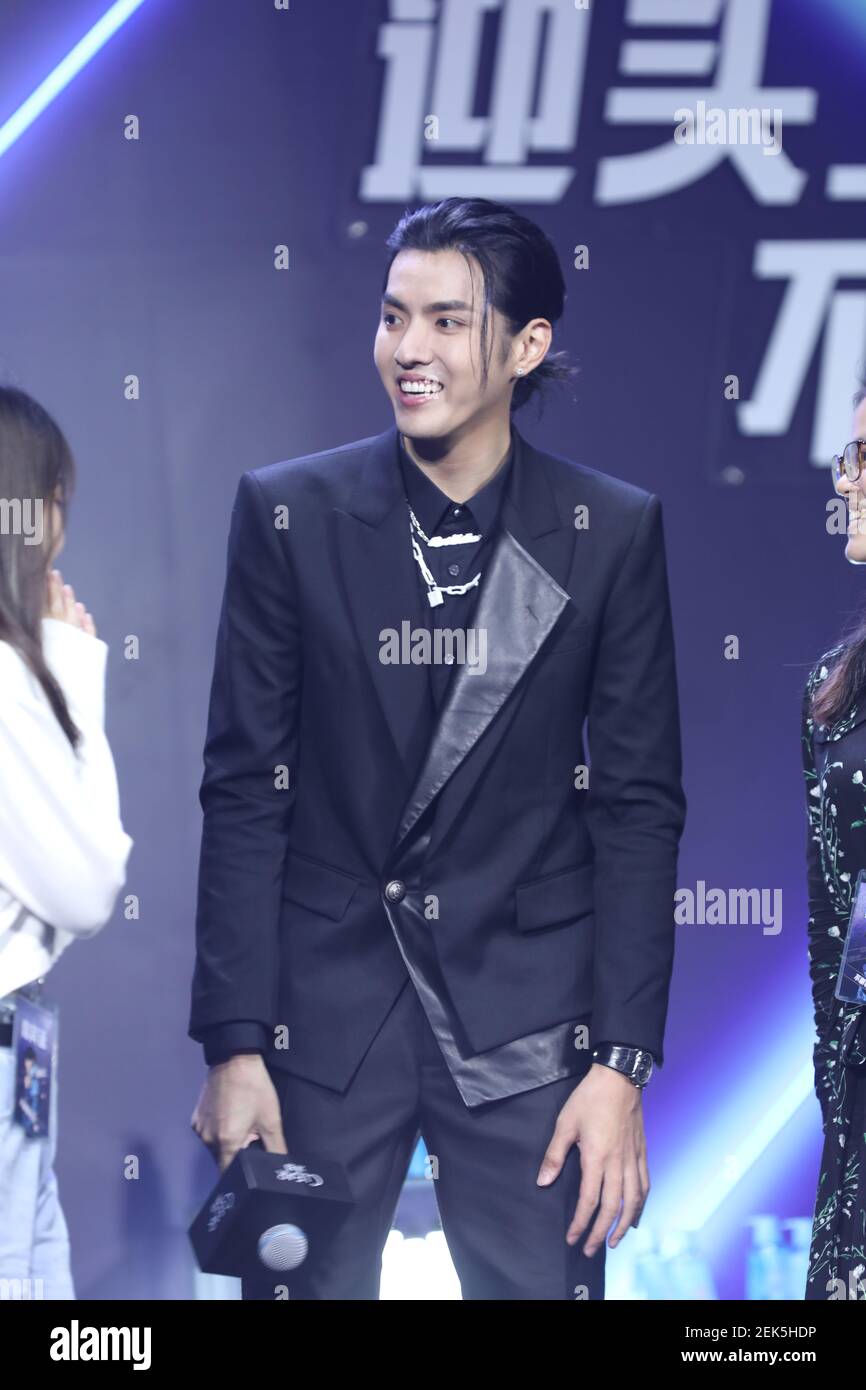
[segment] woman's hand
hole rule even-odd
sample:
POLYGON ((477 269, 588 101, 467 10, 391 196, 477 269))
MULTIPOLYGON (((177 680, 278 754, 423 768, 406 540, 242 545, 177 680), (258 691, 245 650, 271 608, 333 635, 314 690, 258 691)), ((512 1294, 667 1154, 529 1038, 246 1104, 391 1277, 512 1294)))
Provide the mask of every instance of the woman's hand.
POLYGON ((96 637, 96 630, 93 618, 82 603, 75 600, 74 592, 71 586, 62 582, 62 576, 59 570, 52 569, 48 576, 46 600, 44 616, 67 622, 96 637))

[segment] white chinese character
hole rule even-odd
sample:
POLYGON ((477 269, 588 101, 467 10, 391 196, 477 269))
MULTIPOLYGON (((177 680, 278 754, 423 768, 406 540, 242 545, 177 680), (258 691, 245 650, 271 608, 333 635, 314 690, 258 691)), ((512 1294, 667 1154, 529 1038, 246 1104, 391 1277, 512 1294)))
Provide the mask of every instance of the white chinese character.
POLYGON ((701 120, 707 138, 680 143, 675 137, 658 147, 632 154, 601 158, 596 183, 596 203, 605 204, 642 201, 674 192, 702 179, 726 158, 732 162, 757 203, 792 204, 799 200, 808 176, 795 167, 775 139, 771 149, 766 142, 771 117, 776 125, 812 123, 816 108, 816 92, 809 88, 761 88, 771 0, 629 0, 626 17, 629 25, 707 26, 721 23, 718 40, 653 39, 623 43, 620 69, 626 77, 706 77, 714 71, 714 85, 632 86, 609 90, 605 110, 606 120, 616 124, 679 125, 687 111, 701 120), (746 125, 750 135, 742 141, 724 135, 733 128, 738 138, 746 125), (705 124, 707 108, 714 114, 710 127, 705 124))
POLYGON ((810 459, 815 466, 826 466, 839 447, 839 425, 850 413, 853 367, 866 346, 866 240, 759 242, 755 250, 755 274, 762 279, 787 279, 788 283, 756 381, 752 399, 738 405, 738 424, 745 435, 783 435, 787 433, 817 346, 821 342, 816 403, 810 459), (844 278, 864 281, 862 288, 839 290, 838 281, 844 278))
POLYGON ((360 199, 369 201, 481 196, 504 201, 555 202, 563 196, 575 174, 574 162, 533 166, 527 162, 530 153, 573 153, 576 142, 592 11, 570 0, 442 0, 438 15, 432 0, 390 0, 389 20, 380 27, 376 54, 387 62, 374 163, 362 170, 360 199), (488 114, 475 115, 485 17, 492 11, 499 12, 488 114), (474 163, 424 162, 425 145, 435 155, 472 152, 478 156, 474 163), (542 61, 536 114, 532 114, 539 55, 542 61))

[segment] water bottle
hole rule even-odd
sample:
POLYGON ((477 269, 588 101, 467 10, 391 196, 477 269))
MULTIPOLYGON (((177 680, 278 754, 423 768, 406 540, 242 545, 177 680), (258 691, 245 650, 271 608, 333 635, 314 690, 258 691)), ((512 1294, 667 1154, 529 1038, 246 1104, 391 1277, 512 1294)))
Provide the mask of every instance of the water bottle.
POLYGON ((788 1242, 785 1248, 786 1283, 786 1298, 793 1300, 803 1300, 808 1272, 812 1224, 811 1217, 799 1217, 787 1220, 782 1224, 789 1232, 788 1242))
POLYGON ((751 1301, 784 1300, 787 1296, 787 1256, 780 1243, 780 1223, 778 1217, 771 1215, 759 1215, 752 1218, 749 1223, 752 1229, 752 1244, 747 1254, 746 1273, 746 1299, 751 1301))

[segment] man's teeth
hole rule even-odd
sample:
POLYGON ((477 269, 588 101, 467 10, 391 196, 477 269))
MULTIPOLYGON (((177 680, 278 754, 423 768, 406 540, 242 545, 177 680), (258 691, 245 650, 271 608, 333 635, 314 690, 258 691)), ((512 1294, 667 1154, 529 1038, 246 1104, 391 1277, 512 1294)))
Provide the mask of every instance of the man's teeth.
POLYGON ((400 380, 399 385, 402 392, 410 394, 436 394, 443 389, 441 383, 412 381, 400 380))

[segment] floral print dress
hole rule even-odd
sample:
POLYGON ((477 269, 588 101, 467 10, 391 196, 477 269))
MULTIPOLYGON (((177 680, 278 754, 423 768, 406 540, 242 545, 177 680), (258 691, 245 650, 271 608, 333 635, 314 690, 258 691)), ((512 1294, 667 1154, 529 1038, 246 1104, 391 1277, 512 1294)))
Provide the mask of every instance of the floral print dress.
POLYGON ((811 671, 805 686, 802 715, 802 744, 807 807, 808 951, 816 1032, 813 1054, 815 1085, 821 1111, 824 1140, 811 1237, 805 1299, 866 1299, 866 1041, 865 1006, 839 1001, 834 994, 854 888, 859 871, 866 868, 866 699, 829 725, 815 723, 810 711, 811 697, 845 647, 839 646, 826 653, 811 671))

